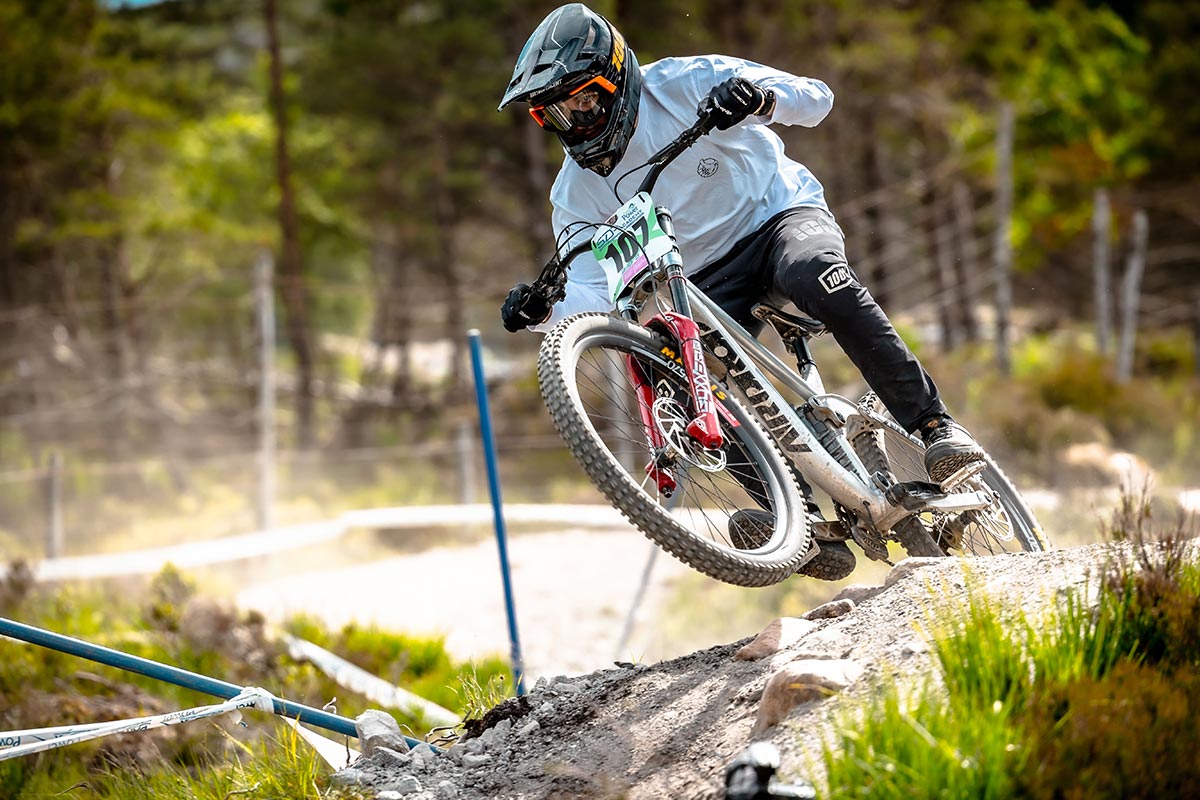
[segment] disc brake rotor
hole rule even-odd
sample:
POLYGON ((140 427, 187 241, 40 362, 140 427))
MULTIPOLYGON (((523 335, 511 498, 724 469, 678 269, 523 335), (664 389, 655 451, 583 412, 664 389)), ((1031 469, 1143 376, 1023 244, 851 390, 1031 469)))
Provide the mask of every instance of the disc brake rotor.
POLYGON ((652 414, 656 428, 678 456, 699 469, 708 472, 719 472, 726 467, 726 456, 722 450, 705 448, 693 439, 686 431, 689 420, 683 408, 671 397, 658 397, 652 407, 652 414))
POLYGON ((965 542, 976 540, 989 540, 1007 544, 1015 540, 1014 526, 998 497, 980 481, 972 480, 963 488, 969 491, 981 491, 990 493, 993 497, 992 503, 986 508, 967 511, 956 514, 935 514, 932 522, 935 538, 949 548, 962 549, 965 542))

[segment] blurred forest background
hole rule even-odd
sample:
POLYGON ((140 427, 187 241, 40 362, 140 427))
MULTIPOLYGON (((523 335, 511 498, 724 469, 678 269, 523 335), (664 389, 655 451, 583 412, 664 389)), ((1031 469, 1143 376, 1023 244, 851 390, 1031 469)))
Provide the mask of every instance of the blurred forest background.
MULTIPOLYGON (((539 337, 506 335, 497 308, 512 283, 532 276, 551 251, 546 196, 563 152, 521 112, 495 112, 521 44, 554 3, 517 0, 178 0, 147 5, 91 0, 0 0, 0 552, 41 554, 49 482, 64 499, 66 552, 252 530, 262 425, 278 437, 278 522, 306 519, 337 508, 456 501, 470 494, 476 439, 465 331, 479 327, 487 346, 508 500, 592 498, 542 411, 532 367, 539 337), (269 304, 277 320, 277 402, 264 412, 260 395, 262 320, 269 304)), ((837 95, 833 112, 817 129, 780 129, 791 155, 815 170, 846 233, 852 262, 938 378, 960 416, 1028 483, 1050 485, 1088 476, 1063 460, 1067 448, 1086 443, 1134 451, 1179 484, 1189 482, 1200 464, 1200 359, 1200 5, 1172 1, 896 0, 598 0, 591 5, 621 28, 643 64, 665 56, 722 51, 825 80, 837 95), (1011 174, 1002 154, 1012 129, 1011 174), (1012 252, 1011 278, 996 268, 1012 252)), ((833 384, 854 382, 842 365, 833 384)))

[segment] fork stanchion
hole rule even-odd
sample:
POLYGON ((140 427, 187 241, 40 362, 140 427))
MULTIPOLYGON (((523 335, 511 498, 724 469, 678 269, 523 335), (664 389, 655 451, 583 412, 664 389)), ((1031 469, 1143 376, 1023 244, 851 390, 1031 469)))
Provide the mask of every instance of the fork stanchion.
POLYGON ((497 462, 482 360, 480 333, 477 329, 472 329, 468 333, 482 438, 501 570, 511 650, 511 664, 517 696, 524 695, 524 668, 521 653, 508 557, 497 462))

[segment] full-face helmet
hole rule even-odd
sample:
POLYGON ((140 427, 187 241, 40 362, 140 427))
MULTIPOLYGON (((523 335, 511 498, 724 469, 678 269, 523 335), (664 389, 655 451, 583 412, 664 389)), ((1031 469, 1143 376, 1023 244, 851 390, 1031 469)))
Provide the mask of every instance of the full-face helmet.
POLYGON ((555 9, 535 30, 521 51, 499 109, 519 100, 530 103, 530 113, 542 128, 557 135, 569 155, 582 167, 604 176, 610 174, 624 153, 634 132, 642 87, 641 71, 635 56, 620 33, 608 21, 582 4, 574 3, 555 9))

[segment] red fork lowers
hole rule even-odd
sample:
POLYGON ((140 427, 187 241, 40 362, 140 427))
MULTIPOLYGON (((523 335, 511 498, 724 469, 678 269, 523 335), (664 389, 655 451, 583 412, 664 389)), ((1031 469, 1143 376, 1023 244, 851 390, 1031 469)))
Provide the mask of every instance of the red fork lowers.
POLYGON ((724 443, 719 424, 716 404, 712 393, 711 380, 704 357, 697 324, 689 317, 673 312, 666 312, 659 317, 671 330, 680 345, 682 359, 697 415, 688 425, 686 429, 689 435, 707 449, 720 448, 724 443))
POLYGON ((632 355, 627 355, 626 359, 628 371, 635 389, 639 410, 643 423, 648 444, 653 457, 645 467, 645 472, 654 479, 658 492, 669 498, 677 488, 677 482, 669 469, 660 466, 657 461, 657 455, 665 450, 666 442, 654 421, 653 405, 656 398, 654 390, 642 369, 632 355))

